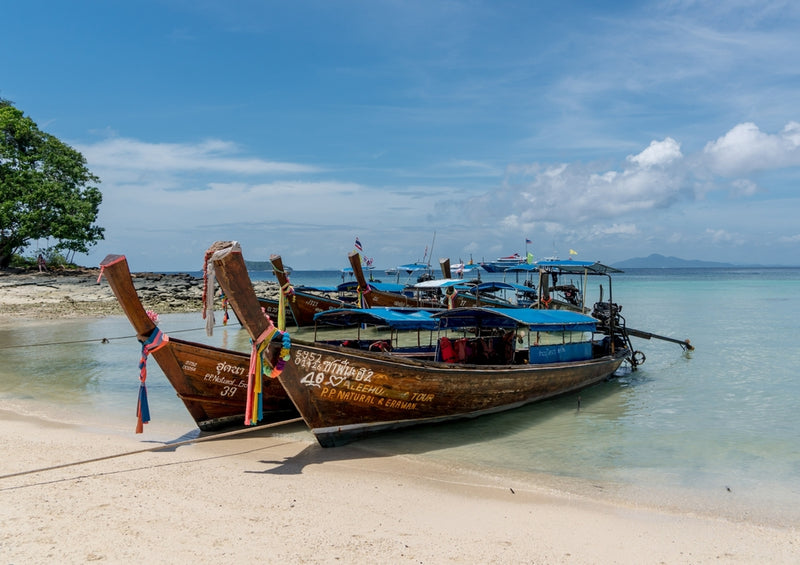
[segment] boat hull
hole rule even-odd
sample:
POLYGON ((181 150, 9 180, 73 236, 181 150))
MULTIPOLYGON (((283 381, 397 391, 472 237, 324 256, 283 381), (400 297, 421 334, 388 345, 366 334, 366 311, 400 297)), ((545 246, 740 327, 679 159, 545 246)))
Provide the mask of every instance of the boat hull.
MULTIPOLYGON (((199 428, 204 431, 213 431, 244 425, 250 358, 247 354, 170 338, 166 346, 153 353, 154 358, 199 428)), ((263 424, 289 419, 297 416, 297 411, 281 385, 273 379, 262 379, 262 401, 264 418, 259 422, 263 424)))
MULTIPOLYGON (((200 430, 209 431, 244 425, 250 355, 167 336, 162 345, 150 354, 155 360, 200 430)), ((103 273, 126 316, 137 333, 137 337, 142 343, 158 329, 144 308, 134 287, 126 258, 121 255, 108 255, 101 263, 103 273)), ((298 413, 282 386, 273 379, 263 379, 263 423, 270 423, 296 417, 298 413)))
POLYGON ((364 352, 350 353, 344 348, 304 342, 292 344, 291 358, 278 378, 319 443, 325 447, 341 445, 370 433, 409 426, 478 416, 512 409, 526 404, 582 389, 604 380, 614 373, 624 361, 625 352, 588 361, 537 365, 456 365, 394 357, 390 354, 364 352))

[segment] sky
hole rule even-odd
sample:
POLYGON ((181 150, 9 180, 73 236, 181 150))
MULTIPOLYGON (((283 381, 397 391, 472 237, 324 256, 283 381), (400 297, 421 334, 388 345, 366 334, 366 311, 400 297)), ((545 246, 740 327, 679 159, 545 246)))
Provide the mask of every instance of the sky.
POLYGON ((30 0, 3 3, 0 39, 0 93, 45 130, 83 153, 103 195, 98 221, 106 237, 75 262, 94 267, 108 254, 125 254, 133 271, 200 271, 205 250, 216 240, 239 240, 246 260, 263 261, 278 253, 292 269, 344 268, 356 238, 380 269, 419 260, 482 261, 514 253, 575 258, 610 263, 657 253, 681 258, 747 264, 800 266, 800 3, 740 0, 510 2, 502 0, 386 1, 155 0, 95 1, 30 0))

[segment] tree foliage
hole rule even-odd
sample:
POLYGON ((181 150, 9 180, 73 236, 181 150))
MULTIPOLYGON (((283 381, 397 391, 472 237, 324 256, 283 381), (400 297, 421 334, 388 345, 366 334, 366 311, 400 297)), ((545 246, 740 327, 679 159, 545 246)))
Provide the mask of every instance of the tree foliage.
POLYGON ((95 224, 102 199, 101 193, 95 185, 101 180, 91 173, 82 154, 53 136, 40 130, 36 124, 8 101, 0 99, 0 267, 7 267, 13 255, 23 250, 34 240, 51 239, 56 242, 49 251, 64 251, 68 253, 84 253, 103 238, 104 229, 95 224))

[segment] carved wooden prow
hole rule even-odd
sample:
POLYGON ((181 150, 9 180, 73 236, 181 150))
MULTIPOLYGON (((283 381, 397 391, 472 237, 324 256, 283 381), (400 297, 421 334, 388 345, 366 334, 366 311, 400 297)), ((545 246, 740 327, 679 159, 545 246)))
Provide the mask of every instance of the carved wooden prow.
POLYGON ((248 332, 253 340, 257 340, 269 326, 269 322, 262 310, 251 281, 238 243, 234 242, 230 246, 217 250, 209 260, 214 262, 215 275, 218 282, 241 324, 248 332))
POLYGON ((284 269, 281 256, 274 254, 270 256, 270 262, 273 268, 273 271, 279 284, 282 288, 286 286, 288 282, 288 277, 284 269))
POLYGON ((145 338, 150 335, 156 326, 147 314, 140 300, 133 284, 131 275, 125 255, 115 255, 109 254, 101 261, 100 265, 103 274, 106 278, 123 311, 131 323, 134 329, 141 338, 145 338))
POLYGON ((448 279, 453 278, 451 277, 450 258, 440 258, 440 265, 443 277, 443 278, 448 279))
POLYGON ((361 263, 361 258, 360 253, 353 251, 348 254, 348 259, 353 270, 354 276, 359 286, 362 290, 366 290, 369 286, 364 275, 361 263))

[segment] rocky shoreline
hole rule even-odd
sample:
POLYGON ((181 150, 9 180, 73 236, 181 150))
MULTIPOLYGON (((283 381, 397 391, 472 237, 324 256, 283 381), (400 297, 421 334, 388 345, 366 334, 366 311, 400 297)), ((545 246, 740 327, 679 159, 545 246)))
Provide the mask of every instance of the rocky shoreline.
MULTIPOLYGON (((12 270, 0 271, 0 317, 9 316, 41 319, 48 318, 91 317, 111 315, 124 315, 107 282, 102 278, 98 281, 101 269, 76 269, 72 270, 54 270, 45 272, 12 270)), ((132 274, 133 283, 145 308, 161 314, 198 311, 202 310, 203 279, 186 274, 170 274, 143 272, 132 274)), ((277 297, 279 289, 277 282, 267 281, 254 281, 253 285, 258 295, 264 297, 277 297)))

